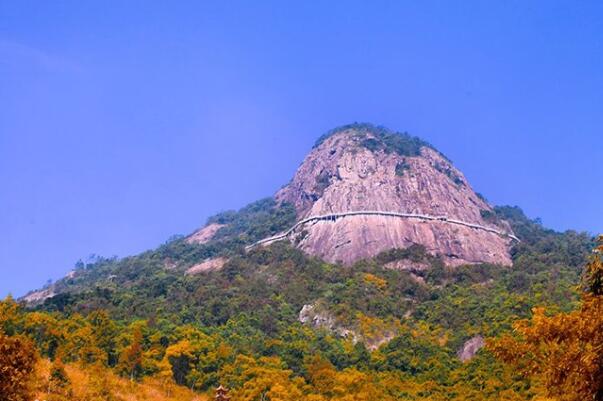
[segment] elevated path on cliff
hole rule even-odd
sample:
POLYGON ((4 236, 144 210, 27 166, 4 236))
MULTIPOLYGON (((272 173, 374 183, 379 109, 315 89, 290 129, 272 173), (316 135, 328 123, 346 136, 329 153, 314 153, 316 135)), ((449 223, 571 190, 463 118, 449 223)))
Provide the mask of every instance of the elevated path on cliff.
POLYGON ((260 240, 246 247, 247 251, 257 246, 270 243, 288 238, 292 234, 299 228, 306 224, 319 221, 335 221, 339 219, 351 216, 381 216, 397 218, 412 219, 416 219, 424 221, 436 221, 463 226, 478 230, 482 230, 488 232, 520 242, 519 238, 512 234, 494 228, 450 218, 446 216, 435 216, 424 214, 404 213, 383 211, 365 210, 327 214, 308 217, 299 221, 285 232, 260 240))

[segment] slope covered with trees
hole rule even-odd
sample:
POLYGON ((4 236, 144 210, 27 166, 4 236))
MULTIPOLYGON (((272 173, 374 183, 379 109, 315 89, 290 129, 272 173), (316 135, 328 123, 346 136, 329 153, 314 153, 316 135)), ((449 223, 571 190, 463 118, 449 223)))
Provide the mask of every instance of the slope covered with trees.
MULTIPOLYGON (((570 231, 557 233, 526 217, 518 207, 493 207, 473 191, 449 161, 420 139, 370 125, 356 124, 334 130, 319 141, 311 158, 302 164, 309 174, 298 174, 287 187, 289 196, 263 199, 240 209, 210 217, 205 228, 188 237, 175 237, 155 249, 123 259, 98 257, 77 264, 70 274, 24 302, 0 301, 0 393, 7 400, 144 400, 205 400, 219 383, 229 388, 234 401, 467 400, 524 400, 547 396, 576 401, 562 395, 575 386, 574 394, 599 394, 600 374, 598 327, 589 325, 599 311, 600 259, 594 257, 587 270, 588 296, 578 286, 595 241, 587 234, 570 231), (342 264, 327 262, 300 245, 318 225, 303 228, 293 239, 247 249, 248 245, 294 226, 303 208, 322 202, 327 186, 332 201, 348 200, 340 205, 344 211, 361 209, 374 200, 395 207, 452 207, 450 211, 515 234, 521 241, 510 246, 505 239, 476 236, 471 230, 405 222, 404 229, 422 231, 412 242, 393 242, 368 253, 355 253, 342 264), (343 192, 328 186, 352 172, 343 192), (372 189, 377 185, 394 197, 377 197, 372 189), (573 367, 563 371, 547 368, 547 364, 573 367), (357 163, 353 152, 363 153, 365 163, 357 163), (489 339, 490 349, 479 349, 484 337, 489 339), (418 187, 411 186, 417 176, 425 182, 418 187), (465 261, 492 261, 464 266, 465 261), (367 178, 379 168, 384 175, 367 178), (339 161, 345 161, 347 170, 339 170, 339 161), (551 348, 547 338, 559 346, 551 348)), ((369 225, 328 225, 329 230, 368 230, 369 225)), ((317 230, 314 245, 320 247, 323 238, 317 230)), ((392 230, 390 234, 405 237, 405 231, 392 230)), ((373 220, 379 238, 386 238, 373 220)))
POLYGON ((175 238, 157 249, 124 259, 102 259, 79 265, 74 275, 55 284, 57 295, 36 306, 23 307, 9 299, 1 303, 0 347, 9 347, 19 343, 23 353, 21 374, 34 377, 31 361, 38 355, 38 379, 22 381, 21 394, 44 391, 56 399, 129 399, 123 386, 130 382, 132 395, 154 390, 168 401, 178 390, 180 399, 204 398, 219 383, 231 388, 234 400, 369 400, 379 393, 379 399, 438 400, 524 400, 545 393, 541 383, 496 360, 490 352, 482 349, 471 361, 462 364, 456 353, 465 341, 477 335, 492 337, 510 333, 516 320, 530 318, 532 307, 546 307, 550 313, 570 313, 581 305, 577 285, 594 240, 587 235, 574 232, 559 233, 543 228, 538 222, 527 219, 518 208, 497 208, 494 213, 508 221, 522 241, 513 248, 513 268, 487 265, 448 267, 418 245, 404 250, 392 250, 345 267, 309 257, 285 241, 245 253, 244 246, 291 223, 291 212, 268 199, 237 212, 223 214, 211 220, 237 223, 202 245, 175 238), (219 255, 229 258, 222 269, 193 275, 183 273, 196 262, 219 255), (330 325, 300 322, 300 310, 309 305, 330 321, 330 325), (81 380, 93 380, 86 388, 99 390, 92 395, 74 384, 81 380), (405 270, 395 267, 402 265, 416 266, 405 270))
POLYGON ((490 347, 496 356, 509 363, 526 377, 531 377, 542 382, 548 396, 562 401, 603 400, 603 235, 599 242, 585 270, 583 286, 579 307, 571 312, 548 315, 544 308, 534 308, 532 318, 514 322, 514 334, 508 333, 490 343, 490 347))

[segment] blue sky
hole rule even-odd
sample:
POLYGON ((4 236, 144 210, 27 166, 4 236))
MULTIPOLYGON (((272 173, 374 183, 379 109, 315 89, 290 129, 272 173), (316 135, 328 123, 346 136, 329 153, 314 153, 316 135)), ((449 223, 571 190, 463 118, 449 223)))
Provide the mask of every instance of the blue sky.
POLYGON ((0 1, 0 297, 10 292, 17 296, 65 274, 77 260, 93 254, 126 256, 157 246, 172 235, 189 233, 218 211, 235 208, 272 193, 288 181, 317 137, 332 127, 356 121, 368 121, 423 137, 451 158, 476 188, 495 204, 519 205, 532 217, 541 217, 545 225, 560 230, 603 231, 603 191, 600 181, 600 162, 603 158, 603 3, 599 1, 562 1, 280 2, 259 1, 237 2, 64 1, 58 2, 0 1))

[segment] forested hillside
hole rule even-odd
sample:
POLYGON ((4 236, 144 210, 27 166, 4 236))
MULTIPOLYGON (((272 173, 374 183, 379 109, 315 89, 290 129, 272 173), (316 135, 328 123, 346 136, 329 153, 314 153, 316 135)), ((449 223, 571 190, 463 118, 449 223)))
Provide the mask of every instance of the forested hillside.
MULTIPOLYGON (((510 332, 514 321, 531 316, 531 307, 544 306, 550 314, 575 310, 579 300, 578 282, 594 241, 589 235, 572 232, 556 233, 525 217, 519 208, 495 208, 496 215, 508 221, 522 242, 512 248, 513 267, 482 264, 449 268, 420 246, 391 250, 346 267, 308 256, 285 241, 245 252, 244 246, 266 235, 277 232, 292 223, 292 210, 266 199, 234 213, 220 214, 209 221, 230 222, 228 231, 219 231, 208 243, 198 244, 177 237, 153 251, 122 259, 99 259, 91 263, 78 265, 74 273, 52 286, 56 295, 35 306, 20 306, 9 298, 2 303, 0 326, 3 346, 11 346, 11 341, 22 341, 21 347, 32 351, 28 358, 42 358, 34 389, 51 393, 53 399, 75 399, 72 387, 79 376, 95 369, 119 388, 117 375, 134 382, 131 393, 147 391, 150 385, 168 399, 180 385, 189 389, 180 400, 207 394, 220 383, 232 389, 233 400, 361 400, 376 399, 441 400, 524 400, 544 391, 539 385, 502 364, 484 349, 464 364, 456 354, 466 341, 477 336, 492 337, 510 332), (218 255, 228 259, 221 269, 195 274, 184 274, 191 265, 218 255), (412 265, 410 269, 395 268, 401 264, 412 265)), ((99 396, 79 391, 79 399, 128 399, 123 390, 109 390, 99 396)))

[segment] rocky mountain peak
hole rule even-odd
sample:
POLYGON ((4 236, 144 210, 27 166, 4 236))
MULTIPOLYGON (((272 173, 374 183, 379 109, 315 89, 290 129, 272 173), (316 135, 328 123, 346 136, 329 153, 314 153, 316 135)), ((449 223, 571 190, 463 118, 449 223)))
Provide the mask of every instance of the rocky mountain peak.
POLYGON ((314 216, 338 215, 332 219, 315 219, 299 228, 295 240, 297 246, 309 253, 333 262, 339 261, 348 264, 360 259, 374 256, 382 251, 393 248, 405 248, 414 244, 421 244, 432 254, 441 257, 445 263, 452 265, 483 262, 510 265, 509 247, 511 239, 496 232, 511 233, 510 228, 504 221, 496 221, 491 206, 473 191, 463 174, 444 156, 427 143, 418 138, 366 124, 355 124, 337 129, 320 138, 297 171, 291 182, 275 195, 277 202, 288 202, 294 205, 299 221, 314 216), (375 213, 362 214, 363 211, 418 216, 417 218, 375 213))

